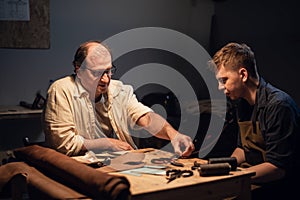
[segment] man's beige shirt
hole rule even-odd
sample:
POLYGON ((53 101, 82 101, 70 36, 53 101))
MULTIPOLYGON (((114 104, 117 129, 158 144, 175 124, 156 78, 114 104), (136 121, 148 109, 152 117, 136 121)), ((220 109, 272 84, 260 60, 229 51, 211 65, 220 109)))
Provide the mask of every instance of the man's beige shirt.
MULTIPOLYGON (((91 139, 106 137, 99 127, 99 123, 95 123, 97 119, 95 109, 98 103, 95 103, 90 100, 88 92, 82 86, 79 79, 74 76, 68 76, 55 81, 49 88, 47 96, 47 103, 44 112, 44 130, 46 143, 51 147, 69 156, 78 154, 83 146, 84 138, 91 139)), ((137 148, 129 132, 129 127, 133 127, 138 119, 147 112, 153 112, 153 110, 139 102, 133 92, 132 86, 128 85, 124 85, 121 81, 115 80, 111 80, 108 90, 108 116, 114 131, 118 139, 128 142, 133 148, 137 148)))

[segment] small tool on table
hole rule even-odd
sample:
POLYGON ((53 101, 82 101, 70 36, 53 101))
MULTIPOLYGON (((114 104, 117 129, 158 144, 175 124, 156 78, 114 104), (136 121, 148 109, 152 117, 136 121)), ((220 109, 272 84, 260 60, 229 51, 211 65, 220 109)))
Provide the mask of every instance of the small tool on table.
POLYGON ((177 161, 178 157, 179 156, 175 155, 170 158, 155 158, 151 160, 151 163, 156 164, 161 164, 159 165, 165 164, 169 164, 179 167, 184 167, 184 164, 177 161))
POLYGON ((193 176, 193 171, 189 170, 172 169, 171 169, 169 170, 168 171, 167 169, 166 174, 168 180, 167 184, 168 183, 176 179, 176 178, 185 177, 183 178, 193 176))
POLYGON ((231 168, 230 164, 226 163, 217 163, 201 164, 196 161, 195 160, 194 164, 195 165, 190 168, 193 170, 197 169, 199 172, 200 176, 211 176, 224 175, 228 175, 231 169, 231 168))

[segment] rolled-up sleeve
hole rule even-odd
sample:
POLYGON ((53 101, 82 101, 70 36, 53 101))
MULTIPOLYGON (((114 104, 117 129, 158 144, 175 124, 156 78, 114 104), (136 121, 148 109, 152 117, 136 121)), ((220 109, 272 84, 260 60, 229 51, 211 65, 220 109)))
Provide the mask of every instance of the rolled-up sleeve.
POLYGON ((137 100, 136 95, 134 94, 132 86, 128 85, 126 85, 124 86, 127 102, 127 111, 130 119, 131 119, 130 124, 132 128, 136 123, 139 118, 145 114, 149 112, 153 112, 153 110, 147 106, 146 106, 137 100))

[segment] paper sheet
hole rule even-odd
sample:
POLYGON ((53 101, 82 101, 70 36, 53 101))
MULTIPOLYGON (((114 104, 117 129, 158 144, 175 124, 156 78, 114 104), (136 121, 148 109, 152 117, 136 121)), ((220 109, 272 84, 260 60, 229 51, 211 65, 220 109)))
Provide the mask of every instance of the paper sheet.
POLYGON ((5 21, 29 21, 30 19, 30 13, 29 4, 29 0, 0 0, 0 20, 5 21))

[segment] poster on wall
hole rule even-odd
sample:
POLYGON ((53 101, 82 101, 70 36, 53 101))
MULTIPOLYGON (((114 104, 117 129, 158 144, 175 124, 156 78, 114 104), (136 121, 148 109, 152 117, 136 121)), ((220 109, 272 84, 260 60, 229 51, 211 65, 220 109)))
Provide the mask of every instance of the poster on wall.
POLYGON ((50 21, 49 4, 49 0, 0 0, 0 48, 29 48, 46 49, 50 48, 50 21))
POLYGON ((30 19, 29 0, 0 0, 0 20, 3 21, 29 21, 30 19))

